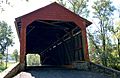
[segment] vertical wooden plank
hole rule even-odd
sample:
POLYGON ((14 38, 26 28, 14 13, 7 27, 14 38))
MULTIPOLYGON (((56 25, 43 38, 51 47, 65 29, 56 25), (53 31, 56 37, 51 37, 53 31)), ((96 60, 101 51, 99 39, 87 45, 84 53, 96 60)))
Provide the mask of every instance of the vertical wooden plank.
POLYGON ((21 22, 21 27, 20 40, 20 58, 21 70, 24 70, 25 65, 25 61, 26 47, 26 27, 24 23, 25 22, 21 22))
POLYGON ((82 59, 79 58, 81 58, 80 51, 79 47, 80 49, 79 44, 80 46, 80 38, 78 33, 76 36, 77 47, 76 45, 76 47, 77 51, 76 49, 77 57, 77 61, 82 59))
POLYGON ((89 61, 88 46, 86 33, 86 26, 85 22, 81 23, 83 24, 83 27, 81 31, 82 31, 82 39, 83 45, 84 57, 85 61, 89 61))
POLYGON ((67 52, 69 64, 71 64, 73 60, 73 54, 72 56, 73 52, 73 44, 72 46, 73 42, 72 44, 72 38, 65 41, 65 43, 66 45, 65 44, 67 51, 67 52))
POLYGON ((65 64, 68 64, 69 62, 69 55, 67 53, 67 49, 64 41, 63 42, 64 55, 64 60, 65 64))
POLYGON ((58 60, 60 64, 61 65, 62 65, 62 61, 61 58, 62 58, 61 54, 61 50, 59 45, 57 45, 56 48, 57 48, 58 56, 58 60))
POLYGON ((73 59, 72 61, 75 61, 75 40, 73 34, 73 32, 72 32, 70 41, 71 47, 70 49, 72 49, 71 52, 72 55, 71 55, 73 59))
POLYGON ((81 32, 79 35, 78 33, 79 43, 79 48, 80 60, 84 60, 84 55, 83 46, 82 37, 81 32))
POLYGON ((65 57, 64 58, 64 53, 63 44, 62 43, 58 46, 60 46, 60 49, 61 53, 60 51, 61 55, 61 62, 63 66, 65 61, 64 59, 65 57))

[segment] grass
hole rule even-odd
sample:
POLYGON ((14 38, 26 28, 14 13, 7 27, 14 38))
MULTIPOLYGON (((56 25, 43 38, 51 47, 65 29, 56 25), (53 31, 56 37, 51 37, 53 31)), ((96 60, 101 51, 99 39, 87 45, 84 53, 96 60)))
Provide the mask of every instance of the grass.
MULTIPOLYGON (((4 62, 0 63, 0 73, 6 69, 6 64, 7 63, 4 62)), ((7 64, 7 68, 16 63, 12 63, 8 62, 7 64)))
POLYGON ((1 62, 0 67, 0 72, 4 71, 6 69, 3 62, 2 64, 1 62))

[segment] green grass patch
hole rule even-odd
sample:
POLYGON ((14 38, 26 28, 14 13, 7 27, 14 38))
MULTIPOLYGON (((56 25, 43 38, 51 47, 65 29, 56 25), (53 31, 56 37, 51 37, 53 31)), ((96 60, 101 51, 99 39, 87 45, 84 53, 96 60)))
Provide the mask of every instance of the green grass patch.
MULTIPOLYGON (((2 62, 0 65, 0 72, 4 71, 6 68, 6 62, 2 62)), ((8 62, 7 64, 7 68, 16 63, 12 63, 8 62)))
POLYGON ((1 62, 0 67, 0 72, 4 71, 6 69, 3 62, 2 64, 1 62))

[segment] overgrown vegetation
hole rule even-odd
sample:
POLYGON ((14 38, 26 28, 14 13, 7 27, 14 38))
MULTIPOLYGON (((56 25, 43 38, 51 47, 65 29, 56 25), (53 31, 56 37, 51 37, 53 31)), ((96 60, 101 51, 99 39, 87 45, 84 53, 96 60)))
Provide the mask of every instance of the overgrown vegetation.
POLYGON ((11 29, 11 25, 10 27, 6 22, 2 21, 1 23, 0 21, 0 69, 1 71, 8 67, 7 63, 8 65, 7 61, 8 63, 8 47, 13 45, 13 33, 11 29), (6 61, 3 62, 2 59, 3 61, 3 57, 6 57, 6 61))
POLYGON ((96 30, 92 33, 89 32, 89 48, 91 59, 91 61, 110 67, 120 70, 120 64, 119 49, 119 45, 120 47, 119 42, 120 44, 118 36, 119 35, 118 32, 120 32, 120 30, 116 30, 115 27, 117 27, 120 25, 116 26, 117 25, 112 22, 114 22, 113 19, 116 19, 112 16, 114 15, 114 11, 116 10, 115 6, 113 6, 111 1, 109 0, 104 0, 100 1, 102 0, 98 0, 96 1, 95 1, 92 7, 93 11, 94 9, 93 15, 94 13, 93 18, 96 18, 98 20, 97 29, 98 30, 96 30), (115 36, 114 38, 113 40, 113 36, 115 36), (118 42, 118 44, 115 43, 118 42), (116 36, 116 40, 115 38, 116 36))
POLYGON ((0 72, 1 72, 6 69, 3 62, 1 63, 0 64, 0 72))

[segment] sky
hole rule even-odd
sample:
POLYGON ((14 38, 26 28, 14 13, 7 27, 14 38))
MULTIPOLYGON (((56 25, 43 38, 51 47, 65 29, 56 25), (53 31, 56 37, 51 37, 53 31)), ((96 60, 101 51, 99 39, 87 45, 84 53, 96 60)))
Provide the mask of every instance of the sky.
POLYGON ((29 0, 29 2, 27 2, 24 0, 7 0, 10 1, 11 4, 10 5, 2 4, 3 8, 4 6, 5 11, 1 12, 0 14, 0 18, 1 22, 2 20, 7 22, 8 24, 9 25, 10 25, 14 34, 13 34, 15 38, 13 40, 15 44, 14 45, 14 46, 7 48, 10 50, 8 50, 10 54, 16 49, 19 51, 20 49, 20 45, 18 37, 16 30, 15 25, 14 23, 15 19, 16 18, 23 15, 33 11, 39 8, 49 4, 55 1, 56 0, 29 0))
MULTIPOLYGON (((15 44, 13 45, 15 46, 9 47, 9 53, 11 53, 16 49, 18 49, 19 52, 20 46, 20 45, 16 30, 15 25, 14 23, 15 19, 16 18, 23 15, 33 11, 39 8, 49 4, 56 1, 57 0, 29 0, 29 2, 27 2, 24 0, 8 0, 10 3, 10 5, 6 5, 4 2, 2 5, 4 7, 5 11, 1 12, 0 15, 0 20, 3 20, 7 22, 9 26, 10 25, 11 26, 13 33, 14 31, 14 36, 15 36, 14 40, 13 40, 15 44)), ((113 3, 113 4, 117 6, 120 5, 120 0, 114 0, 113 3)), ((92 2, 96 0, 90 0, 90 3, 88 4, 92 5, 92 2)), ((92 19, 91 17, 89 20, 95 23, 96 22, 92 20, 92 19)), ((115 16, 117 19, 118 15, 117 12, 115 16)), ((4 1, 6 0, 2 0, 4 1)))

